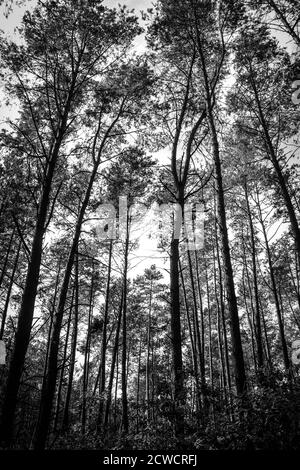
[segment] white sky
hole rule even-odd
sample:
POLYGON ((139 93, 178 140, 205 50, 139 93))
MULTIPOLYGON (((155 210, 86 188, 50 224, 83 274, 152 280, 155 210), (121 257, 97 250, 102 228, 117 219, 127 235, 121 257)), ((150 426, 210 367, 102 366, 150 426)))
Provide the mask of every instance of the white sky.
POLYGON ((104 0, 104 4, 110 7, 114 7, 118 5, 119 4, 126 4, 129 8, 133 8, 137 10, 144 10, 151 7, 154 1, 150 0, 123 0, 125 1, 119 0, 104 0))
MULTIPOLYGON (((29 0, 24 4, 20 6, 13 5, 13 10, 6 19, 3 14, 5 7, 2 3, 0 9, 0 28, 8 34, 13 34, 14 28, 20 25, 21 20, 24 13, 26 9, 32 10, 36 4, 38 0, 29 0)), ((131 9, 135 9, 138 14, 141 10, 145 10, 152 7, 153 1, 151 0, 125 0, 121 1, 117 0, 104 0, 104 5, 111 7, 116 7, 120 4, 123 5, 127 5, 131 9)))

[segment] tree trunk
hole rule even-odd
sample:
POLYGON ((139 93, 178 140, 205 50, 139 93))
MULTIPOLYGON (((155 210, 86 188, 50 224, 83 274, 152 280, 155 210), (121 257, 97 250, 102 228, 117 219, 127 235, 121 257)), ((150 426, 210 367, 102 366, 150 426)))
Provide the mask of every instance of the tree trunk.
POLYGON ((68 322, 65 340, 61 370, 58 389, 57 396, 55 416, 53 431, 56 432, 58 427, 60 411, 61 397, 62 390, 63 388, 63 384, 65 373, 65 368, 67 360, 68 346, 70 331, 71 320, 73 304, 74 296, 74 288, 73 290, 72 297, 70 305, 68 322))
POLYGON ((97 419, 98 427, 101 426, 103 420, 104 402, 104 398, 106 373, 106 360, 107 338, 107 331, 108 315, 110 296, 111 267, 112 261, 112 257, 113 243, 114 242, 110 241, 109 252, 108 267, 107 278, 106 291, 104 312, 103 325, 102 343, 101 354, 101 359, 100 363, 101 367, 99 389, 100 399, 98 417, 97 419))
POLYGON ((212 390, 213 388, 213 372, 212 351, 212 336, 211 315, 210 294, 209 288, 207 263, 205 259, 205 276, 206 282, 207 300, 208 320, 208 336, 209 342, 208 340, 209 352, 209 371, 210 383, 212 390))
POLYGON ((140 337, 139 347, 138 364, 137 377, 137 381, 136 400, 136 433, 140 432, 139 431, 139 413, 140 393, 140 379, 141 361, 142 341, 142 340, 140 337))
MULTIPOLYGON (((176 438, 182 438, 184 434, 184 409, 185 397, 183 372, 182 349, 181 324, 180 294, 179 271, 179 239, 173 238, 171 242, 170 257, 170 290, 171 312, 171 335, 172 347, 173 369, 174 404, 175 434, 176 438)), ((183 194, 179 193, 177 199, 178 203, 174 217, 174 229, 179 226, 179 221, 181 221, 181 211, 183 207, 183 194)))
POLYGON ((294 235, 296 252, 297 252, 298 265, 300 268, 300 230, 296 214, 284 175, 283 175, 270 135, 268 127, 261 104, 259 94, 256 85, 255 80, 252 78, 251 82, 258 110, 261 125, 263 129, 265 140, 266 147, 271 161, 275 170, 283 198, 285 202, 286 207, 289 217, 293 234, 294 235))
POLYGON ((150 417, 150 358, 151 336, 151 322, 152 300, 152 279, 150 282, 150 294, 149 305, 148 314, 147 335, 147 345, 146 366, 146 403, 147 419, 149 425, 150 417))
MULTIPOLYGON (((93 168, 80 210, 78 215, 73 238, 65 271, 62 285, 60 293, 60 297, 57 311, 54 319, 49 358, 49 364, 47 378, 42 389, 42 394, 39 417, 34 440, 34 448, 41 451, 45 446, 50 423, 52 405, 55 392, 57 373, 57 358, 58 354, 60 333, 70 279, 74 261, 75 254, 77 250, 84 218, 86 210, 88 206, 94 183, 101 160, 102 152, 109 137, 111 132, 119 119, 122 112, 124 103, 123 102, 116 117, 112 122, 106 131, 98 150, 97 155, 93 154, 93 168)), ((94 140, 94 147, 96 147, 99 131, 100 121, 99 123, 98 130, 95 135, 94 140)))
POLYGON ((196 318, 197 326, 196 333, 197 331, 197 344, 199 357, 200 373, 202 394, 203 400, 203 404, 205 404, 206 389, 205 366, 205 355, 204 353, 205 339, 204 315, 201 289, 200 280, 199 265, 198 260, 197 251, 195 251, 195 258, 197 281, 197 288, 199 301, 200 313, 200 326, 199 323, 198 317, 196 318))
POLYGON ((128 263, 129 241, 129 217, 127 214, 126 242, 125 243, 124 265, 123 280, 123 303, 122 340, 122 429, 127 435, 129 426, 128 417, 128 409, 127 386, 127 281, 128 263))
POLYGON ((14 418, 17 402, 17 397, 26 354, 29 344, 36 296, 39 279, 45 229, 53 179, 60 150, 65 134, 78 70, 74 75, 68 98, 54 145, 52 154, 49 157, 49 161, 39 205, 38 214, 31 248, 30 259, 23 294, 18 320, 14 349, 9 370, 5 395, 3 403, 0 432, 0 442, 3 442, 6 446, 10 445, 13 435, 13 430, 14 418))
POLYGON ((122 288, 122 293, 120 305, 118 315, 116 330, 115 339, 112 357, 111 364, 110 376, 108 385, 107 390, 107 399, 105 408, 104 425, 104 429, 106 429, 108 422, 109 415, 112 395, 112 391, 114 375, 116 361, 117 353, 119 345, 119 339, 123 307, 123 297, 124 293, 122 288))
POLYGON ((9 446, 13 436, 13 430, 14 418, 17 402, 17 397, 26 354, 29 344, 36 296, 39 279, 42 251, 43 240, 52 183, 57 158, 60 146, 57 146, 57 151, 50 161, 44 187, 39 206, 39 211, 33 239, 28 269, 19 315, 14 348, 9 370, 5 395, 3 404, 0 434, 0 440, 4 445, 9 446))
POLYGON ((195 378, 196 392, 196 404, 197 420, 199 420, 199 415, 201 408, 201 397, 199 379, 198 363, 197 358, 196 339, 193 333, 191 322, 188 302, 186 289, 184 280, 182 267, 179 261, 179 265, 181 277, 181 281, 183 293, 185 304, 185 308, 189 333, 191 346, 192 358, 193 365, 195 378))
POLYGON ((203 73, 205 88, 207 117, 212 141, 212 149, 215 168, 217 191, 217 206, 219 230, 221 237, 223 257, 224 261, 225 281, 228 305, 230 317, 232 348, 232 355, 234 367, 236 389, 239 396, 246 391, 246 378, 244 360, 241 337, 238 310, 236 297, 228 235, 226 211, 225 206, 222 171, 218 139, 213 112, 213 105, 212 94, 208 78, 205 60, 203 53, 199 30, 197 29, 197 38, 198 50, 203 73))
POLYGON ((79 298, 78 259, 78 252, 75 259, 75 277, 74 284, 75 282, 74 290, 75 288, 74 309, 74 318, 72 336, 71 349, 69 371, 68 385, 67 388, 65 402, 62 427, 63 432, 67 431, 69 424, 69 412, 71 397, 76 357, 77 336, 78 332, 78 318, 79 312, 78 308, 79 304, 79 298))
POLYGON ((98 170, 99 161, 94 166, 81 208, 80 209, 71 246, 62 284, 60 294, 58 306, 56 314, 54 318, 49 357, 47 378, 43 385, 39 416, 34 441, 34 448, 41 451, 45 447, 50 421, 52 405, 55 392, 57 373, 57 360, 58 356, 60 332, 64 313, 70 279, 72 271, 74 260, 80 237, 82 225, 86 209, 88 205, 94 181, 98 170))
POLYGON ((256 255, 255 234, 248 194, 247 179, 246 181, 246 177, 244 182, 245 200, 246 198, 248 217, 250 230, 251 240, 251 254, 252 258, 253 280, 253 285, 255 304, 255 333, 257 353, 257 362, 259 377, 262 373, 262 368, 264 364, 263 351, 263 346, 261 326, 260 309, 257 274, 256 255))
POLYGON ((278 294, 277 289, 275 276, 273 266, 271 254, 266 230, 262 215, 258 192, 257 195, 257 202, 259 213, 260 223, 261 223, 266 249, 267 258, 268 262, 272 288, 277 316, 282 347, 283 359, 285 368, 288 372, 290 369, 290 363, 285 335, 281 312, 280 307, 280 303, 278 294))
POLYGON ((22 244, 21 240, 18 246, 17 251, 12 271, 8 288, 6 295, 6 298, 4 308, 2 312, 2 316, 0 332, 0 339, 2 339, 4 332, 5 324, 9 305, 10 301, 11 294, 14 282, 14 281, 16 270, 18 266, 19 257, 21 249, 21 242, 22 244))
POLYGON ((94 268, 92 271, 92 277, 90 295, 89 309, 87 330, 85 347, 84 362, 83 378, 82 397, 82 403, 81 426, 81 431, 82 435, 85 435, 86 427, 86 408, 88 384, 89 374, 89 366, 90 344, 90 331, 93 312, 93 307, 94 285, 94 268))
MULTIPOLYGON (((199 323, 198 314, 198 309, 196 292, 196 288, 194 280, 194 276, 190 251, 188 249, 187 253, 188 259, 189 271, 191 282, 191 288, 192 292, 194 309, 193 310, 193 319, 195 351, 196 360, 195 367, 197 368, 196 383, 196 389, 198 393, 197 397, 199 400, 202 395, 202 400, 204 408, 206 408, 206 383, 204 365, 204 356, 201 354, 204 349, 204 344, 201 343, 199 323), (199 380, 199 374, 200 374, 201 386, 201 393, 200 395, 199 380), (198 359, 199 361, 199 372, 198 371, 198 359)), ((198 278, 199 285, 198 286, 199 290, 198 292, 200 297, 201 297, 199 276, 197 260, 197 254, 196 256, 196 271, 198 278)), ((201 401, 199 404, 199 408, 201 408, 201 401)), ((202 310, 202 304, 199 309, 202 310)), ((202 311, 201 315, 204 313, 202 311)), ((203 323, 202 326, 203 329, 203 323)))
MULTIPOLYGON (((247 297, 245 279, 245 270, 247 273, 247 269, 245 269, 246 261, 245 257, 244 260, 244 264, 242 276, 243 293, 244 301, 245 308, 249 326, 251 338, 252 353, 254 366, 255 370, 255 374, 257 374, 257 362, 255 344, 255 337, 253 325, 249 311, 247 299, 247 297)), ((251 296, 251 294, 250 285, 248 281, 249 291, 251 296)), ((253 309, 253 304, 252 306, 252 311, 253 309)), ((251 303, 252 305, 252 300, 251 303)))
POLYGON ((6 275, 6 269, 9 258, 13 240, 14 238, 15 231, 15 227, 14 226, 9 242, 6 252, 6 253, 3 265, 1 270, 0 281, 0 288, 1 290, 3 280, 5 275, 6 275))

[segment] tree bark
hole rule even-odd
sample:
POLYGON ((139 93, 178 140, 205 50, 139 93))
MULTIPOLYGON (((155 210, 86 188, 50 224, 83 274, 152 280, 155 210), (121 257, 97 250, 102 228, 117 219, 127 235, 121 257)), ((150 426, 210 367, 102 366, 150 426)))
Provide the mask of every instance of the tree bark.
POLYGON ((6 252, 3 265, 1 270, 0 281, 0 288, 1 290, 3 280, 5 275, 6 275, 6 269, 9 258, 13 240, 14 239, 15 231, 15 227, 14 227, 11 234, 8 246, 6 252))
POLYGON ((277 315, 279 330, 281 340, 283 359, 285 368, 288 372, 290 369, 290 363, 287 345, 285 335, 281 312, 280 307, 280 303, 278 294, 277 289, 275 276, 273 266, 271 253, 269 243, 265 226, 263 219, 258 192, 257 195, 257 201, 260 221, 262 228, 265 244, 270 276, 276 311, 277 315))
MULTIPOLYGON (((171 305, 171 335, 172 347, 173 369, 174 400, 175 437, 179 438, 183 437, 184 432, 184 417, 183 408, 185 399, 183 371, 182 350, 181 323, 180 313, 179 276, 179 240, 174 238, 171 242, 170 257, 170 283, 171 305)), ((177 213, 179 209, 177 207, 175 223, 175 228, 178 224, 178 218, 182 216, 177 213)), ((179 196, 180 207, 182 207, 182 198, 179 196)))
POLYGON ((253 281, 253 285, 255 304, 255 331, 257 354, 257 362, 259 377, 262 373, 262 368, 264 364, 263 351, 263 346, 261 326, 259 295, 258 288, 257 270, 256 255, 256 249, 254 228, 251 210, 249 201, 247 181, 245 177, 244 183, 245 199, 246 199, 249 224, 251 239, 251 255, 252 259, 253 281))
POLYGON ((72 391, 74 371, 75 367, 76 355, 77 337, 78 331, 79 302, 79 289, 78 256, 77 252, 75 260, 75 277, 74 284, 75 282, 74 290, 75 288, 74 305, 74 318, 73 323, 72 338, 70 360, 69 371, 68 384, 66 394, 64 409, 62 427, 63 432, 67 431, 69 424, 69 411, 72 391))
POLYGON ((212 149, 215 168, 217 191, 218 224, 221 237, 222 251, 224 261, 225 281, 228 305, 230 316, 231 337, 232 345, 232 355, 234 367, 236 389, 239 396, 246 391, 246 378, 244 360, 241 337, 238 310, 235 289, 229 242, 228 235, 227 220, 224 195, 222 171, 218 139, 213 112, 212 92, 210 88, 207 72, 205 59, 203 54, 199 30, 197 29, 197 39, 198 49, 204 80, 205 87, 207 115, 212 142, 212 149))
POLYGON ((151 324, 152 302, 152 290, 153 288, 152 283, 152 279, 150 282, 150 295, 148 313, 147 335, 147 344, 146 365, 146 404, 147 418, 149 424, 150 418, 150 358, 151 336, 151 324))
POLYGON ((42 256, 44 234, 46 229, 46 224, 53 179, 60 151, 65 135, 77 78, 79 66, 79 63, 73 75, 69 93, 58 129, 53 148, 48 160, 48 165, 46 169, 42 193, 40 199, 36 224, 32 243, 29 263, 19 315, 14 347, 8 375, 6 390, 3 403, 0 431, 0 442, 3 442, 5 446, 9 446, 13 436, 13 431, 14 417, 17 403, 17 399, 25 358, 29 343, 34 311, 35 302, 39 280, 40 269, 42 256))
MULTIPOLYGON (((252 76, 251 81, 255 99, 257 105, 260 122, 263 129, 265 140, 265 144, 271 161, 275 170, 282 195, 283 199, 285 203, 288 214, 290 220, 291 226, 295 241, 295 246, 297 255, 298 263, 299 268, 300 266, 300 230, 296 214, 289 191, 287 184, 278 160, 273 144, 263 110, 257 88, 256 83, 252 76)), ((250 68, 250 73, 252 73, 251 66, 250 68)))
POLYGON ((90 344, 90 329, 92 320, 93 310, 94 283, 94 270, 92 270, 92 276, 90 294, 89 306, 88 321, 86 338, 84 360, 83 380, 82 393, 82 402, 81 425, 81 431, 82 435, 85 435, 86 429, 86 414, 87 398, 87 394, 89 378, 89 366, 90 344))
POLYGON ((107 398, 105 410, 104 423, 104 429, 106 429, 108 422, 109 415, 112 396, 112 391, 114 375, 116 361, 119 344, 120 329, 121 325, 123 306, 123 288, 122 293, 119 310, 118 314, 116 330, 115 339, 112 357, 111 364, 110 376, 108 385, 107 390, 107 398))
POLYGON ((63 383, 65 374, 65 368, 67 360, 68 346, 70 331, 71 319, 73 304, 74 292, 74 288, 73 290, 72 297, 70 305, 69 315, 65 340, 64 348, 63 353, 63 357, 61 367, 58 390, 57 394, 56 407, 54 424, 53 429, 55 433, 57 430, 60 417, 60 413, 61 395, 63 387, 63 383))
POLYGON ((15 339, 15 343, 9 370, 5 395, 3 404, 1 425, 0 432, 0 439, 6 446, 10 445, 13 435, 13 430, 14 418, 17 402, 17 397, 26 354, 29 344, 36 296, 39 278, 42 253, 43 240, 47 215, 53 178, 61 142, 62 135, 60 141, 57 141, 55 152, 49 164, 43 191, 39 206, 39 211, 33 239, 28 269, 18 320, 18 324, 15 339))
POLYGON ((0 332, 0 339, 2 339, 4 332, 5 324, 9 305, 10 301, 11 294, 14 282, 15 275, 18 264, 22 241, 21 243, 21 240, 18 246, 16 255, 13 267, 7 292, 6 294, 6 298, 4 307, 2 312, 2 316, 0 332))
POLYGON ((100 399, 98 416, 97 421, 98 427, 102 425, 103 418, 104 404, 104 395, 106 383, 106 360, 107 338, 107 331, 108 315, 110 296, 111 269, 112 259, 113 241, 110 241, 107 277, 106 291, 104 312, 103 323, 102 345, 101 350, 101 363, 100 380, 99 389, 100 399))
POLYGON ((127 435, 129 426, 128 415, 128 409, 127 386, 127 283, 128 263, 129 241, 129 217, 127 213, 126 237, 125 244, 124 264, 123 281, 123 306, 122 329, 122 390, 122 429, 127 435))

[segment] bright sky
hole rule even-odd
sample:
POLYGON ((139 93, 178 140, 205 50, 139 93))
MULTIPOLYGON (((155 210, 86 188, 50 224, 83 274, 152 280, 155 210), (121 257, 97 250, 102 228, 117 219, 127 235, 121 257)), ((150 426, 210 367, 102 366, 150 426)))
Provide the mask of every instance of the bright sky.
MULTIPOLYGON (((8 18, 6 18, 1 14, 4 12, 5 6, 2 4, 0 8, 0 28, 6 32, 4 33, 12 34, 15 28, 20 24, 23 14, 26 9, 32 9, 38 1, 36 0, 27 0, 24 5, 18 6, 14 5, 12 13, 9 14, 8 18)), ((117 7, 119 4, 128 6, 128 8, 133 9, 133 8, 138 12, 146 9, 151 7, 154 2, 151 0, 104 0, 103 4, 109 7, 117 7)))
POLYGON ((104 0, 104 4, 108 6, 113 7, 117 6, 119 4, 126 4, 129 8, 133 8, 137 10, 144 10, 151 7, 154 1, 150 0, 104 0))

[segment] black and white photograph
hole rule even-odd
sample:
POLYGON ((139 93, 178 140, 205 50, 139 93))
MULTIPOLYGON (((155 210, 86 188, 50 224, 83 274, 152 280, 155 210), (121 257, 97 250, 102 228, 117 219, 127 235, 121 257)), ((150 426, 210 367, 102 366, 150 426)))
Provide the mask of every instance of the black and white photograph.
POLYGON ((60 452, 96 469, 103 465, 136 468, 149 465, 184 466, 206 470, 216 455, 229 456, 240 450, 246 454, 300 452, 300 0, 0 0, 0 462, 7 456, 45 456, 43 462, 60 452))

